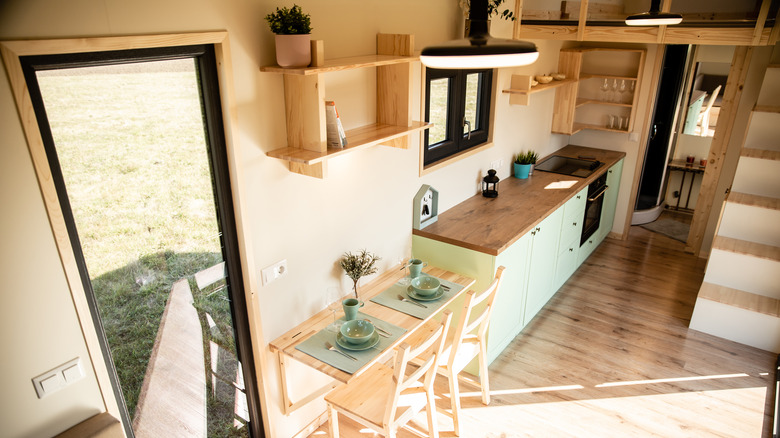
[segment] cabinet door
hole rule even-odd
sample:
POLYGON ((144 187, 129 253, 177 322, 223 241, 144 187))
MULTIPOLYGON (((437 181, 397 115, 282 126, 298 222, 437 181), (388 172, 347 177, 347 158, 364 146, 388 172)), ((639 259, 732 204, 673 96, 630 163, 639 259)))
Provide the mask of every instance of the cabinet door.
POLYGON ((528 266, 531 244, 531 237, 528 233, 499 255, 496 259, 496 267, 502 265, 506 267, 503 277, 501 287, 496 297, 495 305, 491 318, 488 339, 488 357, 490 362, 497 357, 511 341, 523 329, 523 315, 525 300, 528 266))
POLYGON ((577 239, 570 241, 568 245, 563 245, 564 249, 562 249, 558 256, 556 268, 556 273, 553 288, 556 292, 575 271, 578 265, 579 243, 579 237, 577 239))
POLYGON ((529 233, 532 237, 531 250, 531 258, 529 263, 527 296, 523 324, 527 324, 545 304, 554 291, 552 290, 558 252, 558 241, 560 234, 563 209, 559 208, 544 220, 533 230, 529 233))
POLYGON ((619 192, 622 172, 623 160, 621 159, 608 170, 607 181, 608 189, 604 196, 604 202, 600 222, 600 226, 597 232, 600 236, 599 241, 603 240, 612 230, 615 214, 617 199, 619 192))

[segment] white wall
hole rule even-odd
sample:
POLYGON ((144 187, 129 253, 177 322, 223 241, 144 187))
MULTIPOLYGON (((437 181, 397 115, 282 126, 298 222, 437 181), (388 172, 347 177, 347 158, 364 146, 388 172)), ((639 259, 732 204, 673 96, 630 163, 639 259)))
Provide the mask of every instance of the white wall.
MULTIPOLYGON (((241 149, 242 190, 251 221, 253 241, 248 243, 256 261, 254 272, 286 257, 290 275, 257 291, 266 344, 324 307, 326 287, 340 284, 346 293, 349 283, 335 263, 343 252, 365 248, 382 256, 381 269, 386 269, 411 251, 411 199, 423 182, 439 189, 442 212, 476 193, 476 184, 493 160, 503 158, 506 165, 498 170, 500 178, 509 177, 512 154, 531 147, 544 156, 568 143, 569 137, 550 134, 554 91, 534 94, 529 106, 510 106, 501 89, 509 87, 511 73, 534 74, 556 71, 561 42, 537 41, 542 54, 536 65, 499 71, 494 147, 422 177, 418 177, 419 139, 414 135, 408 151, 380 146, 331 160, 328 179, 320 180, 288 172, 285 162, 266 157, 265 153, 286 144, 281 76, 259 72, 259 66, 274 63, 273 37, 261 17, 286 2, 227 0, 137 0, 130 2, 118 0, 10 0, 0 4, 0 39, 16 39, 163 33, 226 29, 230 35, 238 116, 237 138, 241 149)), ((49 435, 104 409, 93 374, 51 400, 37 401, 28 379, 75 356, 86 357, 85 346, 52 237, 6 77, 0 79, 1 125, 4 143, 0 153, 0 200, 3 206, 2 274, 7 280, 2 309, 3 351, 13 352, 10 369, 1 376, 4 392, 0 420, 5 436, 49 435)), ((462 31, 462 14, 453 0, 333 1, 297 0, 304 10, 312 14, 313 38, 325 40, 326 58, 373 53, 376 32, 416 34, 416 49, 451 38, 462 31)), ((373 117, 373 70, 325 75, 326 97, 337 101, 347 128, 373 117)), ((288 417, 282 415, 276 363, 268 354, 266 382, 271 400, 268 406, 272 437, 291 437, 323 412, 323 403, 315 402, 288 417)), ((586 132, 576 135, 574 143, 628 151, 614 231, 622 233, 638 145, 622 134, 586 132)), ((313 371, 292 367, 294 397, 325 379, 313 371)), ((511 23, 493 23, 493 35, 510 36, 511 23)), ((419 104, 420 90, 414 90, 415 105, 419 104)), ((647 60, 655 58, 651 48, 647 60)))

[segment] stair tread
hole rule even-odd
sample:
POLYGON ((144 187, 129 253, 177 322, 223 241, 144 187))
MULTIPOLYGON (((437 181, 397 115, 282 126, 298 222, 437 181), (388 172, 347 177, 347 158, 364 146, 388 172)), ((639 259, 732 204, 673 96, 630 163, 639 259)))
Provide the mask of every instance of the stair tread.
POLYGON ((742 157, 755 158, 773 160, 780 161, 780 151, 776 151, 772 150, 755 148, 743 148, 741 154, 742 157))
POLYGON ((780 317, 780 300, 778 299, 757 294, 712 283, 703 282, 699 292, 698 297, 740 308, 776 317, 780 317))
POLYGON ((733 191, 728 194, 727 202, 774 210, 780 210, 780 198, 777 198, 733 191))
POLYGON ((755 105, 753 111, 759 112, 780 113, 780 105, 755 105))
POLYGON ((718 249, 722 250, 776 261, 780 261, 780 247, 743 240, 717 235, 713 242, 713 249, 718 249))

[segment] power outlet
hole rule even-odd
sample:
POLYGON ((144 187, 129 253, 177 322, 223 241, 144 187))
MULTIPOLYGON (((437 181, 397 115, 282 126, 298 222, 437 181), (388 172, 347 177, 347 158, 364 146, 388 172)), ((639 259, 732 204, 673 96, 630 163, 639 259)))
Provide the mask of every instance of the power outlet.
POLYGON ((287 274, 287 261, 288 260, 284 259, 262 270, 262 281, 263 285, 269 284, 277 279, 282 277, 287 274))
POLYGON ((499 160, 495 160, 490 163, 490 168, 496 170, 497 170, 503 166, 504 162, 504 160, 502 159, 497 159, 499 160))

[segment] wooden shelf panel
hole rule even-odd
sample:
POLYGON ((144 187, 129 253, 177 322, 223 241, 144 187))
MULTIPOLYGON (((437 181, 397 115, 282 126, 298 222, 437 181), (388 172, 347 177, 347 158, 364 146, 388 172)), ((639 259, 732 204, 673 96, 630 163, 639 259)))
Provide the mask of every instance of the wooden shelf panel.
POLYGON ((559 87, 564 85, 574 83, 578 80, 570 78, 567 78, 562 80, 557 81, 553 80, 553 81, 547 84, 539 84, 535 86, 528 90, 516 89, 508 89, 502 90, 503 93, 512 94, 528 95, 547 90, 559 87))
POLYGON ((368 55, 363 56, 359 56, 326 60, 322 66, 314 67, 292 68, 286 68, 276 65, 259 67, 261 72, 301 75, 310 75, 322 73, 348 70, 355 69, 413 62, 419 60, 418 56, 369 55, 368 55))
POLYGON ((770 297, 756 294, 711 283, 703 282, 698 297, 740 308, 776 317, 780 317, 780 300, 770 297))
POLYGON ((579 107, 590 104, 604 105, 608 105, 629 108, 633 107, 631 103, 627 103, 611 102, 594 99, 578 98, 576 101, 575 107, 579 107))
POLYGON ((772 105, 757 105, 753 108, 755 112, 763 112, 776 113, 780 113, 780 106, 772 105))
POLYGON ((573 123, 573 130, 572 134, 573 134, 585 129, 594 130, 606 131, 611 132, 628 133, 628 131, 626 130, 608 128, 604 126, 598 125, 579 123, 573 123))
POLYGON ((579 79, 581 80, 595 78, 607 79, 630 80, 637 80, 637 77, 627 76, 608 75, 604 74, 593 74, 581 73, 579 79))
POLYGON ((406 127, 383 124, 373 124, 345 131, 348 144, 344 149, 329 149, 325 152, 319 152, 289 147, 274 150, 267 152, 267 156, 284 160, 310 165, 354 151, 372 146, 422 130, 430 128, 433 124, 414 121, 411 126, 406 127))

